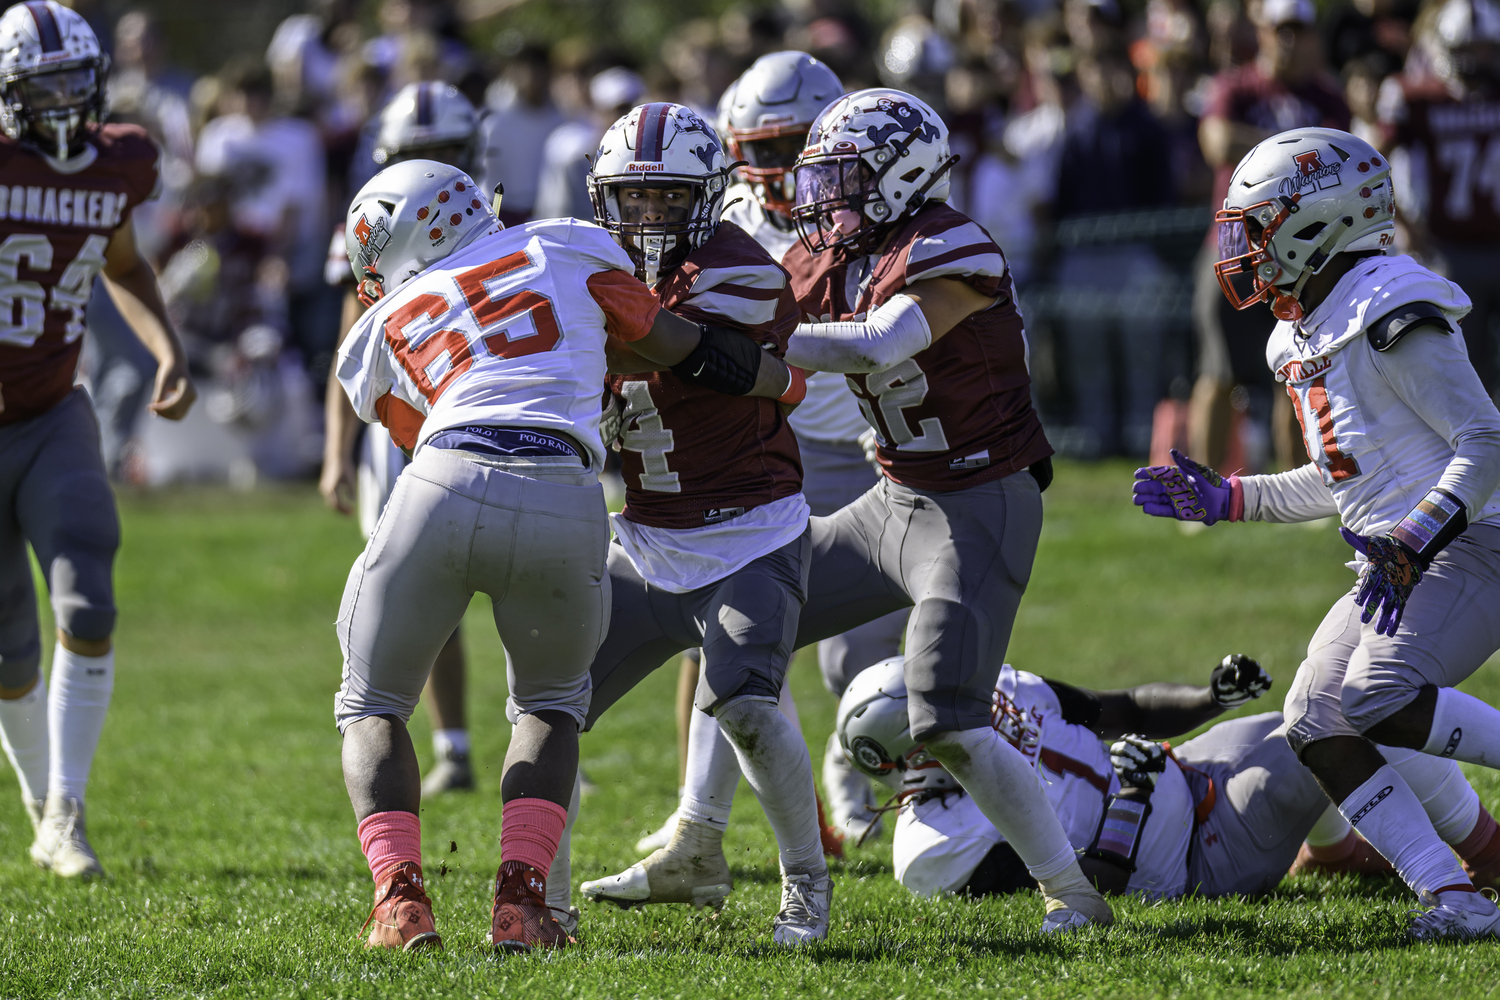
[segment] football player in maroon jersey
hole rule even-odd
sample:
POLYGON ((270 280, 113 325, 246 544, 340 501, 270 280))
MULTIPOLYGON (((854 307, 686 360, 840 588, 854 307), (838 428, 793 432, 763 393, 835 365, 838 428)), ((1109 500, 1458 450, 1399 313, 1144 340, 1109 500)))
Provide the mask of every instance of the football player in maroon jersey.
POLYGON ((1432 257, 1441 272, 1465 291, 1474 306, 1461 325, 1471 361, 1486 390, 1493 396, 1500 390, 1500 345, 1490 328, 1500 310, 1500 285, 1494 280, 1500 273, 1500 5, 1491 0, 1447 0, 1416 47, 1427 54, 1431 73, 1390 76, 1382 86, 1377 107, 1387 146, 1404 150, 1411 160, 1412 197, 1403 197, 1401 219, 1417 251, 1432 257))
POLYGON ((1067 837, 1023 757, 988 726, 992 692, 1034 557, 1042 519, 1040 492, 1051 479, 1050 448, 1031 404, 1022 325, 1003 254, 982 228, 946 204, 951 157, 946 126, 927 104, 899 90, 873 89, 846 95, 823 111, 798 162, 796 219, 802 239, 783 259, 804 317, 788 349, 788 362, 812 370, 843 372, 876 436, 883 480, 858 500, 827 518, 813 518, 813 567, 796 643, 803 646, 903 607, 913 607, 904 645, 911 734, 961 782, 985 815, 1016 849, 1046 897, 1045 932, 1112 922, 1111 908, 1082 874, 1067 837))
POLYGON ((0 20, 0 276, 0 548, 0 739, 16 771, 37 834, 30 853, 35 864, 66 877, 98 875, 102 869, 85 833, 84 793, 114 682, 112 562, 119 542, 118 519, 100 451, 98 424, 88 394, 74 384, 91 285, 100 273, 120 312, 159 362, 150 411, 179 420, 195 400, 184 351, 167 317, 152 268, 138 253, 130 220, 132 209, 156 193, 158 150, 141 127, 100 124, 107 60, 83 17, 51 0, 12 5, 0 20), (40 672, 41 640, 26 544, 30 543, 47 580, 58 631, 51 672, 51 695, 40 672))
MULTIPOLYGON (((716 717, 739 762, 700 800, 689 797, 669 843, 623 874, 582 884, 584 896, 628 906, 649 902, 718 903, 733 887, 721 842, 740 768, 758 795, 779 841, 783 891, 773 939, 792 946, 827 937, 832 887, 821 845, 810 760, 802 734, 777 710, 806 584, 809 518, 796 439, 777 401, 716 395, 684 381, 680 372, 625 357, 612 359, 611 371, 638 372, 610 378, 610 394, 623 409, 621 444, 628 497, 608 559, 613 600, 609 631, 595 659, 589 725, 662 662, 694 646, 704 650, 696 707, 716 717)), ((730 169, 714 130, 685 105, 650 104, 635 109, 605 133, 589 179, 598 218, 637 261, 639 273, 666 307, 685 317, 714 325, 751 355, 780 354, 798 318, 786 273, 763 247, 737 226, 719 220, 730 169)), ((784 402, 795 402, 802 389, 800 373, 784 402)))

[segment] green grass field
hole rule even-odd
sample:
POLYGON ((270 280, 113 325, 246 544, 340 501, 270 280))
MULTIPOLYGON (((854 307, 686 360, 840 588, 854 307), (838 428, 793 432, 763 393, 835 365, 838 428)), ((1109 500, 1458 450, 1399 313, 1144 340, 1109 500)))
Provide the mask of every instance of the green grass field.
MULTIPOLYGON (((447 997, 1027 997, 1469 997, 1499 993, 1500 944, 1410 946, 1402 936, 1409 896, 1391 883, 1286 881, 1272 897, 1246 902, 1118 903, 1115 928, 1058 940, 1040 937, 1041 898, 914 901, 890 877, 889 834, 836 867, 834 927, 828 943, 790 955, 774 950, 768 937, 778 891, 773 837, 745 785, 727 842, 738 888, 719 916, 673 907, 627 912, 585 905, 579 947, 556 954, 500 959, 486 951, 490 881, 499 857, 498 768, 507 742, 501 650, 481 600, 466 622, 480 791, 437 801, 423 809, 427 872, 447 950, 439 955, 366 954, 359 931, 372 894, 341 780, 332 702, 340 671, 332 625, 346 572, 361 544, 354 526, 326 512, 310 489, 250 494, 198 491, 122 497, 117 690, 90 789, 90 834, 110 876, 92 884, 67 884, 29 866, 30 830, 11 774, 0 764, 0 997, 447 997)), ((1008 658, 1016 665, 1088 686, 1117 687, 1159 678, 1203 683, 1212 664, 1230 650, 1255 654, 1278 679, 1268 707, 1277 707, 1317 621, 1352 579, 1342 564, 1349 552, 1331 526, 1231 525, 1188 536, 1131 508, 1127 465, 1060 465, 1036 568, 1008 658)), ((671 705, 676 670, 659 671, 583 740, 582 761, 599 790, 586 799, 574 842, 574 881, 615 871, 635 860, 633 841, 672 810, 676 784, 671 705)), ((792 675, 816 767, 835 709, 805 654, 792 675)), ((1466 688, 1500 703, 1500 672, 1492 661, 1466 688)), ((1500 806, 1500 779, 1470 770, 1488 806, 1500 806)), ((420 711, 413 725, 426 763, 427 725, 420 711)))

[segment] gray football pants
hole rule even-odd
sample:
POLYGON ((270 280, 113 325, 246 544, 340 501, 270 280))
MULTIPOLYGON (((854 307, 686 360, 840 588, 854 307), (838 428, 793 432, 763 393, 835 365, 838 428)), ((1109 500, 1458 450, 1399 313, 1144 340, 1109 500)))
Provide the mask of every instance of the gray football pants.
POLYGON ((1315 633, 1284 702, 1290 743, 1299 756, 1309 743, 1335 736, 1359 736, 1413 701, 1423 686, 1454 687, 1478 669, 1500 646, 1500 525, 1484 522, 1472 525, 1439 554, 1412 592, 1394 638, 1375 632, 1375 623, 1361 624, 1361 609, 1355 602, 1358 584, 1334 604, 1315 633))
POLYGON ((608 531, 606 504, 595 474, 573 459, 488 459, 462 452, 423 448, 399 478, 367 546, 350 571, 336 628, 344 658, 343 682, 334 702, 339 730, 360 718, 381 715, 409 719, 438 652, 457 626, 476 591, 488 595, 506 656, 509 720, 544 710, 566 711, 582 725, 590 704, 589 665, 608 625, 610 598, 605 565, 608 531))
POLYGON ((86 391, 77 387, 51 410, 30 419, 0 426, 0 688, 26 689, 37 676, 41 657, 38 611, 26 546, 31 543, 48 585, 57 626, 74 638, 95 642, 110 637, 116 617, 112 586, 112 567, 120 536, 117 512, 101 458, 99 426, 86 391))
POLYGON ((1305 837, 1330 803, 1310 772, 1299 761, 1286 740, 1282 713, 1270 712, 1220 723, 1199 737, 1173 749, 1178 761, 1213 779, 1213 805, 1195 829, 1189 852, 1187 891, 1211 897, 1239 894, 1256 895, 1270 891, 1280 882, 1294 860, 1305 837))
POLYGON ((1042 522, 1042 502, 1037 482, 1027 470, 949 494, 918 491, 884 478, 860 498, 827 518, 812 517, 812 566, 795 645, 805 646, 906 607, 913 608, 905 633, 905 668, 912 736, 921 741, 943 732, 988 727, 992 698, 1018 608, 1030 576, 1042 522))
POLYGON ((691 647, 702 647, 702 664, 694 706, 710 715, 732 697, 755 697, 774 703, 778 702, 792 654, 800 610, 807 592, 810 534, 805 531, 798 539, 753 561, 716 582, 686 593, 672 593, 647 584, 618 545, 609 545, 608 568, 612 602, 608 633, 591 667, 593 697, 586 728, 665 661, 691 647))
MULTIPOLYGON (((798 436, 803 468, 803 493, 814 516, 828 516, 855 501, 879 481, 880 475, 865 458, 863 446, 858 442, 821 441, 798 436)), ((898 654, 908 615, 906 610, 898 610, 817 643, 819 668, 826 686, 835 697, 840 697, 854 677, 870 666, 898 654)))

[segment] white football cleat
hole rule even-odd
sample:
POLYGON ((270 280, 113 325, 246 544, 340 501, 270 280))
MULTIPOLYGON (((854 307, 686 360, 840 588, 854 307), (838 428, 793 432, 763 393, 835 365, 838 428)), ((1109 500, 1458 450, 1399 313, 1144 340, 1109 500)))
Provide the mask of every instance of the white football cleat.
POLYGON ((857 841, 867 837, 878 837, 882 829, 881 816, 874 811, 875 802, 869 779, 849 762, 838 740, 838 734, 833 733, 826 748, 822 768, 823 786, 832 826, 850 839, 857 841))
POLYGON ((824 940, 828 937, 833 883, 826 870, 820 876, 809 873, 783 874, 781 908, 773 920, 773 940, 777 945, 798 946, 824 940))
POLYGON ((635 851, 644 854, 649 854, 666 846, 671 840, 677 828, 680 817, 680 810, 674 810, 659 829, 640 838, 635 845, 635 851))
POLYGON ((1041 928, 1042 933, 1060 933, 1077 931, 1091 924, 1106 927, 1113 923, 1114 917, 1112 909, 1103 896, 1091 887, 1084 890, 1077 890, 1054 896, 1043 894, 1046 907, 1046 913, 1041 928))
POLYGON ((582 883, 579 890, 589 901, 613 903, 623 908, 658 903, 688 903, 695 907, 720 906, 733 888, 733 881, 721 845, 722 833, 704 824, 685 820, 679 823, 669 844, 619 874, 582 883))
POLYGON ((1410 911, 1414 918, 1408 929, 1409 936, 1418 941, 1457 940, 1471 940, 1487 937, 1500 937, 1500 908, 1489 894, 1452 892, 1435 895, 1424 892, 1420 897, 1422 903, 1431 908, 1410 911), (1460 901, 1452 897, 1471 897, 1460 901))
POLYGON ((87 878, 103 874, 103 869, 87 838, 83 803, 79 800, 48 797, 30 852, 33 863, 64 878, 87 878))
POLYGON ((24 800, 26 811, 33 827, 34 835, 39 828, 42 818, 44 806, 44 801, 40 800, 24 800))

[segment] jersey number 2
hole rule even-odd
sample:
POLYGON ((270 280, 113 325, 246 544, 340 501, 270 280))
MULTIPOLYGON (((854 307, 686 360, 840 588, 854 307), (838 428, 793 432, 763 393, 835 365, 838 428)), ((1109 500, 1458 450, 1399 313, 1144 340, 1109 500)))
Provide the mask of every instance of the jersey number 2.
POLYGON ((863 388, 852 378, 847 380, 866 419, 876 431, 883 445, 910 452, 932 452, 947 451, 949 447, 939 417, 922 418, 919 422, 920 435, 913 432, 903 410, 923 404, 928 392, 928 379, 914 358, 909 358, 891 368, 865 376, 863 388))
MULTIPOLYGON (((479 329, 478 341, 490 355, 513 358, 552 350, 561 338, 551 300, 529 288, 508 289, 517 272, 536 266, 526 251, 520 251, 458 273, 454 278, 479 329)), ((420 343, 413 344, 412 333, 421 319, 435 321, 447 315, 453 306, 444 294, 422 293, 392 313, 383 326, 386 341, 423 396, 432 404, 455 378, 474 364, 476 344, 466 333, 451 329, 441 329, 420 337, 420 343), (433 368, 446 358, 446 364, 436 373, 433 368)))

